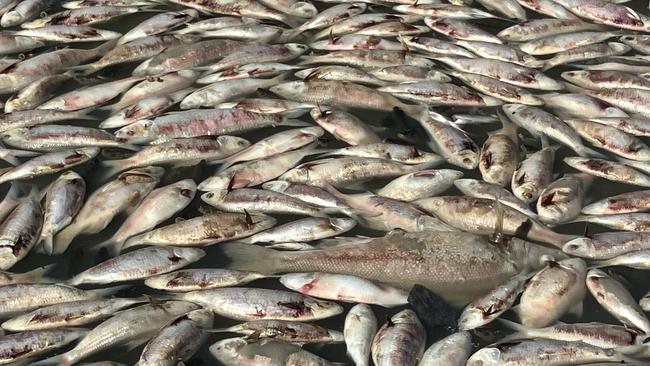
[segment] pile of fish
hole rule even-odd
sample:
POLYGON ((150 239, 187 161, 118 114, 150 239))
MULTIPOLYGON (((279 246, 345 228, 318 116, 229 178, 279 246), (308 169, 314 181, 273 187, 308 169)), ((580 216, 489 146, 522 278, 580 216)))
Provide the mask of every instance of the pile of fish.
POLYGON ((650 212, 650 49, 650 14, 646 5, 617 0, 257 0, 0 0, 0 160, 0 183, 6 194, 0 205, 0 364, 67 365, 98 361, 92 365, 286 365, 466 365, 650 365, 650 292, 650 212), (596 310, 583 313, 583 301, 596 310))

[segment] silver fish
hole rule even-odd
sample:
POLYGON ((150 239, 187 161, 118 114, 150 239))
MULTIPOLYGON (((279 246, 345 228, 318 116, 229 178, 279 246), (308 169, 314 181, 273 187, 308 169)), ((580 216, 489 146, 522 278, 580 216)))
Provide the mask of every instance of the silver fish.
POLYGON ((186 269, 158 275, 147 278, 143 283, 147 286, 156 289, 174 292, 186 292, 221 287, 236 286, 245 284, 252 281, 267 277, 261 274, 253 272, 246 272, 224 269, 186 269))
POLYGON ((363 304, 358 304, 351 308, 346 316, 344 324, 344 336, 347 353, 354 362, 356 366, 368 366, 373 341, 378 329, 377 320, 370 306, 363 304))
POLYGON ((399 365, 408 366, 415 366, 421 358, 425 348, 426 340, 426 335, 425 330, 416 315, 412 310, 408 309, 400 312, 391 317, 378 331, 372 343, 372 359, 375 365, 380 366, 395 366, 399 365))
POLYGON ((63 173, 48 187, 45 204, 43 208, 44 212, 44 219, 43 228, 40 235, 40 241, 43 249, 46 253, 51 255, 53 250, 53 236, 66 226, 70 224, 81 208, 83 203, 86 192, 86 185, 85 181, 80 175, 73 171, 68 171, 63 173))

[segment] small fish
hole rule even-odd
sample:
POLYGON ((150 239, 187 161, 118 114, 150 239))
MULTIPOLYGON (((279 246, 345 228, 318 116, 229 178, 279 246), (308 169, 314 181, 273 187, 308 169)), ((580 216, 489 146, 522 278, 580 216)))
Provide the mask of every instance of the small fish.
POLYGON ((539 196, 536 206, 539 219, 545 223, 554 224, 559 224, 569 222, 578 217, 584 201, 586 192, 593 180, 593 176, 583 173, 576 174, 568 174, 546 186, 539 196))
POLYGON ((309 185, 288 182, 286 181, 272 181, 262 184, 262 189, 278 192, 316 206, 332 208, 346 208, 347 206, 339 199, 322 188, 316 187, 309 185))
POLYGON ((155 15, 132 28, 119 39, 117 43, 118 46, 132 41, 137 39, 162 33, 181 26, 199 16, 199 12, 189 9, 189 10, 169 12, 155 15))
POLYGON ((650 161, 650 148, 638 138, 630 135, 612 126, 586 120, 567 119, 565 121, 585 139, 594 145, 628 159, 643 161, 650 161))
POLYGON ((185 361, 190 359, 199 349, 207 339, 209 334, 205 331, 212 326, 214 316, 211 311, 203 309, 197 309, 189 312, 174 319, 159 330, 147 343, 142 352, 139 361, 135 364, 138 366, 153 365, 162 366, 174 366, 185 361))
POLYGON ((47 189, 45 204, 43 208, 44 214, 44 222, 39 241, 42 245, 43 250, 48 254, 52 255, 53 247, 53 236, 65 227, 70 224, 81 208, 83 204, 86 192, 86 182, 80 175, 73 171, 66 171, 59 176, 47 189))
POLYGON ((638 14, 636 11, 626 6, 603 0, 554 0, 559 4, 570 10, 573 13, 581 17, 592 21, 596 23, 607 25, 619 28, 637 31, 647 31, 648 27, 647 18, 638 14))
POLYGON ((533 276, 529 281, 521 296, 518 314, 523 325, 530 327, 539 328, 551 325, 561 318, 565 313, 573 308, 578 312, 582 312, 582 301, 587 291, 585 281, 587 270, 585 262, 578 258, 570 258, 559 262, 551 261, 547 263, 546 267, 533 276))
POLYGON ((53 2, 53 0, 28 0, 24 1, 20 1, 15 7, 3 14, 0 20, 0 26, 5 28, 19 25, 27 21, 37 18, 40 13, 48 8, 53 2))
POLYGON ((567 19, 555 18, 545 18, 541 19, 532 19, 522 23, 508 27, 498 33, 497 36, 501 39, 512 42, 524 42, 565 33, 570 33, 582 31, 597 30, 604 30, 606 27, 597 24, 586 22, 576 18, 567 19))
POLYGON ((53 152, 66 149, 98 147, 103 148, 107 147, 122 148, 130 150, 137 150, 138 148, 132 145, 125 144, 117 139, 114 135, 102 129, 67 125, 39 125, 30 127, 21 128, 5 131, 1 136, 3 142, 17 148, 36 151, 53 152))
POLYGON ((23 362, 32 363, 25 359, 40 355, 64 347, 87 334, 86 330, 70 328, 60 328, 61 329, 27 331, 4 336, 0 339, 0 364, 11 364, 23 362))
POLYGON ((147 278, 143 283, 150 288, 173 292, 187 292, 213 288, 235 286, 242 285, 258 279, 265 278, 266 276, 253 272, 246 272, 224 269, 185 269, 147 278))
POLYGON ((18 180, 32 179, 39 176, 53 174, 84 163, 94 158, 99 152, 99 148, 89 147, 70 150, 66 150, 44 154, 31 159, 24 163, 12 168, 6 168, 2 175, 0 175, 0 183, 18 180))
POLYGON ((534 364, 539 362, 539 354, 549 355, 543 362, 547 365, 578 365, 588 363, 601 362, 618 364, 633 361, 612 349, 605 349, 588 344, 581 341, 563 341, 543 339, 528 339, 516 341, 507 341, 487 346, 475 352, 468 360, 467 366, 520 366, 534 364))
POLYGON ((650 80, 638 76, 630 73, 619 71, 595 70, 574 70, 562 72, 561 76, 564 79, 583 88, 598 90, 598 89, 619 88, 633 88, 650 90, 650 80))
POLYGON ((124 298, 114 298, 110 299, 90 299, 59 303, 41 307, 28 313, 22 314, 5 321, 2 325, 2 328, 13 332, 35 330, 51 329, 55 328, 87 325, 109 317, 121 310, 136 304, 146 302, 146 298, 138 298, 134 299, 124 298))
POLYGON ((240 241, 252 244, 259 243, 266 243, 270 244, 275 243, 304 242, 308 242, 340 235, 352 229, 357 223, 355 220, 342 218, 305 218, 277 226, 251 236, 240 241))
POLYGON ((488 324, 498 318, 501 314, 510 309, 519 296, 524 290, 530 275, 522 273, 513 277, 507 281, 474 300, 465 307, 460 316, 458 321, 460 330, 470 330, 478 328, 488 324))
POLYGON ((253 320, 226 328, 218 331, 231 332, 247 335, 251 339, 275 339, 281 341, 299 344, 310 343, 308 344, 316 343, 325 344, 343 342, 343 334, 337 331, 327 329, 315 324, 292 321, 276 320, 253 320))
POLYGON ((453 186, 456 181, 463 176, 463 173, 457 170, 449 169, 432 169, 407 174, 394 179, 376 192, 376 195, 392 199, 410 202, 419 199, 438 195, 446 191, 453 186))
POLYGON ((54 98, 39 106, 38 109, 53 109, 67 111, 71 111, 84 109, 101 105, 111 100, 126 91, 134 84, 142 80, 140 77, 131 77, 123 79, 104 83, 68 92, 54 98))
POLYGON ((159 246, 175 245, 180 246, 204 246, 211 245, 225 241, 243 238, 259 232, 274 226, 277 221, 271 217, 259 214, 251 215, 236 213, 219 212, 215 214, 206 215, 176 222, 130 238, 122 245, 122 250, 131 247, 145 244, 159 246))
POLYGON ((502 42, 499 38, 475 25, 468 21, 453 19, 445 19, 426 17, 424 20, 425 24, 434 31, 454 39, 470 41, 480 41, 501 44, 502 42))
POLYGON ((582 172, 612 181, 636 185, 646 187, 650 187, 650 177, 624 164, 603 159, 598 159, 574 157, 567 157, 563 159, 566 164, 582 172))
POLYGON ((502 186, 506 186, 511 182, 514 172, 519 161, 517 127, 504 117, 500 119, 503 127, 500 130, 489 132, 488 136, 481 149, 478 167, 484 181, 502 186))
POLYGON ((584 31, 585 32, 565 33, 551 36, 526 42, 519 46, 521 50, 531 55, 544 55, 555 54, 575 48, 601 42, 618 35, 618 33, 612 32, 606 32, 584 31))
POLYGON ((113 40, 118 38, 122 35, 117 32, 94 28, 82 25, 77 26, 59 25, 51 25, 32 29, 24 29, 13 33, 17 35, 33 37, 40 40, 52 42, 60 42, 64 43, 75 42, 96 42, 113 40))
MULTIPOLYGON (((65 74, 60 75, 50 75, 36 80, 23 88, 8 99, 4 107, 5 113, 10 113, 20 111, 27 111, 35 109, 56 95, 58 89, 62 87, 65 83, 70 81, 71 77, 65 74)), ((89 111, 81 111, 85 112, 89 111)))
POLYGON ((344 336, 346 347, 346 352, 354 362, 356 366, 368 366, 369 362, 372 344, 378 329, 377 320, 370 306, 363 304, 358 304, 351 308, 346 316, 344 324, 344 336))
POLYGON ((422 356, 420 363, 417 365, 426 366, 432 366, 442 364, 452 366, 464 366, 472 352, 472 342, 470 333, 466 331, 463 331, 454 333, 436 342, 429 347, 422 356))
POLYGON ((174 216, 188 206, 194 198, 196 193, 196 183, 191 179, 185 179, 154 190, 146 196, 112 236, 105 242, 99 245, 102 247, 108 247, 110 252, 114 254, 120 252, 123 245, 128 239, 139 234, 150 231, 159 224, 174 216))
POLYGON ((43 215, 40 203, 35 197, 28 197, 27 199, 19 203, 4 220, 0 225, 0 270, 5 270, 9 269, 18 262, 23 259, 34 246, 38 240, 40 235, 43 223, 43 215))
POLYGON ((420 360, 424 352, 426 341, 426 335, 425 330, 417 316, 412 310, 408 309, 400 312, 391 317, 386 324, 383 325, 376 334, 372 344, 372 359, 375 365, 380 366, 395 366, 399 365, 408 366, 415 366, 420 360))
POLYGON ((230 287, 232 288, 218 288, 179 294, 179 298, 199 304, 219 315, 232 319, 247 321, 264 319, 274 320, 311 321, 331 317, 339 314, 343 311, 342 307, 334 302, 319 300, 293 292, 256 288, 230 287))
POLYGON ((573 220, 576 222, 583 222, 592 223, 612 229, 623 231, 638 232, 650 232, 650 214, 646 213, 621 213, 623 214, 603 215, 582 215, 573 220))
POLYGON ((360 119, 352 114, 347 112, 338 110, 318 107, 311 110, 310 115, 317 124, 332 135, 339 140, 343 141, 352 146, 372 144, 381 142, 380 137, 374 132, 372 128, 360 119))
POLYGON ((52 25, 67 25, 72 26, 96 24, 108 21, 116 17, 134 13, 140 11, 139 7, 117 6, 96 6, 98 7, 73 9, 62 11, 21 24, 21 28, 28 29, 32 29, 52 25))
POLYGON ((545 104, 557 117, 565 120, 568 118, 583 118, 587 119, 594 118, 625 117, 629 117, 624 111, 598 99, 579 93, 551 93, 538 96, 545 104))
POLYGON ((605 215, 627 213, 642 212, 650 209, 650 190, 643 190, 624 193, 599 200, 589 204, 582 208, 582 214, 591 215, 605 215))
POLYGON ((279 280, 285 287, 309 296, 326 299, 354 303, 374 304, 386 307, 393 307, 407 304, 408 293, 404 290, 385 285, 372 282, 359 277, 346 275, 322 273, 289 273, 281 276, 279 280))
POLYGON ((589 235, 589 237, 577 238, 567 242, 563 247, 563 252, 576 256, 599 260, 608 259, 634 251, 650 249, 650 234, 643 232, 604 232, 589 235))
POLYGON ((282 193, 266 190, 246 188, 241 188, 228 192, 223 190, 205 193, 200 197, 203 201, 220 210, 230 212, 245 213, 246 211, 263 213, 268 214, 294 214, 311 216, 316 217, 326 217, 326 210, 282 193))
POLYGON ((221 363, 226 366, 236 366, 254 363, 261 359, 265 362, 271 365, 285 365, 294 363, 308 365, 336 366, 334 364, 323 358, 305 350, 301 346, 274 340, 263 340, 260 342, 250 342, 250 339, 243 338, 230 338, 218 341, 209 347, 210 353, 221 363))
POLYGON ((351 156, 373 158, 383 158, 400 162, 405 164, 414 165, 425 163, 429 163, 437 165, 442 163, 445 160, 436 154, 424 151, 412 145, 405 145, 382 142, 370 144, 345 147, 328 152, 320 156, 351 156))
POLYGON ((456 179, 453 183, 454 186, 466 196, 496 200, 521 212, 532 218, 536 218, 537 214, 530 209, 527 203, 514 196, 510 191, 500 186, 483 181, 474 179, 465 178, 463 179, 456 179))
POLYGON ((590 269, 587 275, 586 281, 587 287, 598 303, 602 306, 613 316, 623 323, 626 328, 633 329, 641 333, 647 334, 650 330, 650 322, 637 302, 623 285, 599 269, 590 269))
POLYGON ((581 156, 587 156, 591 155, 600 156, 600 154, 583 145, 580 136, 569 126, 563 121, 556 116, 537 107, 518 104, 507 104, 502 107, 509 119, 519 126, 526 129, 535 136, 546 136, 561 143, 569 147, 581 156))
POLYGON ((31 37, 23 36, 19 36, 10 34, 6 34, 2 33, 4 34, 0 34, 0 55, 8 55, 20 53, 29 51, 38 48, 42 47, 46 44, 42 41, 31 37))

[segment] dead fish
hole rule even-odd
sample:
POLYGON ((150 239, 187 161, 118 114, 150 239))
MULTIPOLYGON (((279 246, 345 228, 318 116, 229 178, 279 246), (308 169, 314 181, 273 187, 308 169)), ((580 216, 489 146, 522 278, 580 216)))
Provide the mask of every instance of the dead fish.
POLYGON ((630 135, 612 126, 586 120, 570 119, 564 120, 568 124, 586 140, 596 146, 628 159, 643 161, 650 161, 650 148, 638 138, 630 135))
POLYGON ((502 108, 509 119, 519 126, 527 130, 536 137, 542 136, 546 136, 567 146, 573 150, 581 156, 598 156, 602 155, 587 147, 584 146, 579 135, 569 126, 563 121, 556 116, 537 107, 518 104, 505 104, 502 108))
POLYGON ((530 203, 537 200, 542 191, 551 183, 553 176, 553 165, 555 152, 558 147, 546 147, 529 155, 518 164, 513 174, 511 185, 513 194, 518 198, 527 203, 530 203))
POLYGON ((528 365, 532 363, 539 363, 538 354, 546 354, 551 356, 543 360, 543 365, 579 365, 587 363, 601 362, 627 363, 631 360, 612 349, 605 349, 588 344, 581 341, 563 341, 543 339, 528 339, 516 341, 507 341, 494 344, 483 348, 471 355, 466 366, 511 366, 528 365))
POLYGON ((147 278, 143 283, 150 288, 173 292, 187 292, 213 288, 235 286, 242 285, 258 279, 267 277, 259 273, 251 272, 247 272, 225 269, 186 269, 163 274, 161 274, 147 278))
POLYGON ((118 40, 117 45, 121 45, 132 41, 141 38, 162 33, 178 27, 190 21, 199 16, 199 12, 192 10, 183 10, 185 11, 169 12, 155 15, 132 28, 118 40))
POLYGON ((243 238, 275 226, 276 220, 269 216, 258 214, 250 215, 246 214, 221 212, 214 214, 206 215, 176 222, 130 238, 122 245, 122 250, 131 247, 145 244, 159 246, 175 245, 180 246, 204 246, 211 245, 225 241, 243 238))
POLYGON ((27 358, 37 356, 65 346, 86 335, 86 330, 71 328, 60 328, 60 329, 28 331, 4 336, 0 340, 0 364, 11 364, 15 362, 24 362, 27 358))
POLYGON ((32 29, 24 29, 13 33, 17 35, 33 37, 40 40, 52 42, 60 42, 64 43, 75 42, 89 42, 110 41, 118 38, 122 35, 117 32, 100 29, 82 25, 75 26, 61 25, 51 25, 32 29))
POLYGON ((107 247, 111 254, 119 253, 126 241, 130 238, 142 233, 150 231, 159 224, 174 216, 188 206, 194 198, 196 193, 196 183, 191 179, 185 179, 154 190, 148 194, 123 223, 117 231, 105 242, 98 245, 101 247, 107 247))
POLYGON ((573 70, 562 72, 561 77, 570 82, 584 88, 598 90, 598 89, 621 88, 628 88, 645 89, 650 90, 650 80, 638 76, 631 73, 620 71, 594 70, 573 70))
POLYGON ((582 172, 616 182, 618 182, 648 187, 650 187, 650 177, 624 164, 612 161, 601 159, 595 159, 575 157, 567 157, 563 160, 568 165, 582 172))
POLYGON ((459 328, 462 330, 470 330, 478 328, 488 324, 498 318, 501 314, 510 309, 519 296, 524 290, 530 275, 523 273, 513 277, 502 284, 496 287, 474 300, 465 307, 459 318, 459 328))
POLYGON ((35 18, 43 11, 47 9, 53 2, 52 0, 26 0, 18 3, 10 10, 3 14, 0 20, 0 26, 7 28, 8 27, 12 27, 18 25, 35 18))
POLYGON ((305 350, 300 346, 275 340, 266 340, 251 343, 247 339, 243 338, 230 338, 219 341, 209 347, 210 353, 221 363, 227 366, 236 366, 248 363, 257 362, 257 360, 262 359, 271 366, 280 366, 295 363, 309 365, 333 366, 336 365, 312 353, 305 350))
POLYGON ((582 301, 587 291, 585 284, 587 270, 585 262, 581 259, 572 258, 557 262, 553 261, 548 262, 545 268, 540 271, 531 278, 521 296, 520 305, 517 311, 523 325, 529 327, 540 328, 553 324, 566 313, 571 310, 581 314, 582 308, 582 301))
POLYGON ((541 221, 551 224, 559 224, 569 222, 578 217, 583 204, 586 192, 593 180, 592 176, 585 173, 579 173, 577 174, 566 174, 561 178, 551 183, 541 192, 536 205, 538 216, 541 221))
POLYGON ((386 307, 393 307, 407 304, 408 293, 404 290, 366 280, 359 277, 347 275, 323 273, 291 273, 280 276, 279 282, 289 289, 306 295, 324 299, 335 300, 344 302, 374 304, 386 307))
POLYGON ((42 47, 46 44, 42 41, 31 37, 23 36, 19 36, 10 34, 6 34, 2 33, 4 34, 0 34, 0 55, 7 55, 16 54, 29 51, 38 48, 42 47))
POLYGON ((83 203, 86 192, 86 182, 80 175, 73 171, 66 171, 59 176, 47 189, 45 204, 43 208, 44 212, 44 222, 39 241, 42 245, 44 252, 51 255, 53 250, 53 236, 65 227, 70 224, 81 208, 83 203))
POLYGON ((278 180, 264 183, 262 186, 263 189, 273 191, 287 195, 316 206, 332 208, 346 208, 347 206, 339 199, 322 188, 301 184, 278 180))
MULTIPOLYGON (((63 74, 61 75, 56 75, 46 76, 30 83, 8 99, 4 107, 6 113, 10 113, 20 111, 24 111, 33 110, 56 95, 57 89, 61 88, 64 83, 68 82, 71 78, 69 75, 63 74)), ((87 110, 80 112, 89 112, 87 110)))
POLYGON ((86 162, 94 158, 99 152, 99 148, 92 147, 66 150, 44 154, 31 159, 24 163, 12 168, 7 168, 0 177, 0 182, 2 183, 14 180, 19 180, 32 179, 39 176, 53 174, 70 168, 86 162))
POLYGON ((556 116, 562 119, 573 118, 583 118, 587 119, 594 118, 625 117, 629 117, 624 111, 598 99, 579 93, 551 93, 538 96, 545 104, 556 116))
POLYGON ((195 354, 207 339, 209 334, 206 330, 212 326, 214 316, 211 311, 204 309, 198 309, 179 316, 161 328, 147 343, 142 352, 139 360, 135 365, 142 366, 148 365, 171 366, 189 359, 195 354))
POLYGON ((338 139, 352 146, 372 144, 381 142, 380 138, 373 130, 373 129, 360 119, 352 114, 347 112, 338 110, 318 107, 311 110, 310 115, 318 125, 338 139))
POLYGON ((102 148, 106 147, 123 148, 129 150, 138 150, 135 146, 126 144, 116 139, 114 135, 102 129, 67 125, 38 125, 30 127, 21 128, 5 131, 1 136, 3 142, 16 148, 38 151, 52 152, 66 149, 98 147, 102 148))
POLYGON ((609 313, 620 321, 627 327, 638 331, 645 334, 650 333, 650 322, 636 301, 625 287, 617 281, 609 276, 604 272, 598 269, 592 269, 588 272, 586 281, 587 287, 599 304, 605 308, 609 313))
POLYGON ((308 242, 340 235, 352 229, 357 224, 356 220, 343 218, 305 218, 274 227, 253 235, 240 241, 252 244, 259 243, 266 243, 270 244, 275 243, 308 242))
POLYGON ((363 304, 358 304, 351 308, 346 316, 344 324, 344 336, 347 353, 357 366, 368 366, 369 362, 372 344, 378 329, 377 320, 370 306, 363 304))
POLYGON ((199 304, 221 316, 237 320, 247 321, 264 319, 273 320, 308 321, 331 317, 339 314, 344 310, 341 306, 333 302, 316 299, 293 292, 256 288, 231 287, 210 289, 179 294, 179 298, 199 304))
POLYGON ((37 330, 86 325, 109 317, 121 310, 135 304, 146 302, 146 298, 137 298, 133 299, 123 298, 113 298, 111 299, 90 299, 59 303, 41 307, 28 313, 22 314, 5 321, 2 325, 3 329, 16 332, 18 331, 37 330))
POLYGON ((472 342, 470 333, 465 331, 454 333, 436 342, 429 347, 422 356, 420 363, 417 365, 426 366, 430 366, 442 364, 453 366, 464 366, 471 353, 472 347, 472 342))
POLYGON ((592 223, 612 229, 624 231, 637 232, 650 232, 650 214, 644 213, 621 213, 623 214, 603 215, 582 215, 573 220, 576 222, 585 222, 592 223))
POLYGON ((253 320, 215 331, 232 332, 247 335, 251 339, 275 339, 280 341, 298 344, 326 344, 343 342, 343 334, 337 331, 328 329, 318 325, 310 323, 303 323, 294 321, 276 320, 253 320))
POLYGON ((424 20, 425 24, 434 31, 455 39, 471 41, 478 41, 491 42, 499 44, 503 42, 499 38, 467 21, 454 19, 434 18, 426 17, 424 20))
MULTIPOLYGON (((602 30, 606 29, 604 26, 592 23, 586 22, 576 18, 567 19, 557 18, 545 18, 541 19, 532 19, 525 22, 508 27, 498 33, 497 36, 505 41, 518 42, 524 42, 545 37, 566 33, 570 33, 582 31, 597 30, 602 30)), ((526 0, 532 3, 534 1, 526 0)))
POLYGON ((599 0, 592 1, 580 0, 555 0, 559 4, 570 10, 574 14, 597 23, 603 24, 619 28, 640 31, 647 31, 648 27, 647 18, 639 14, 631 8, 620 4, 616 4, 609 1, 599 0))
POLYGON ((593 215, 603 215, 627 213, 640 212, 647 211, 650 207, 650 191, 645 190, 624 193, 603 199, 589 204, 582 208, 582 214, 593 215))
POLYGON ((610 259, 620 255, 635 251, 650 249, 650 234, 643 232, 604 232, 589 235, 589 237, 577 238, 567 242, 563 247, 563 251, 569 254, 576 256, 599 260, 610 259))
POLYGON ((141 8, 134 6, 99 6, 92 7, 73 9, 62 11, 21 24, 21 28, 28 29, 32 29, 50 25, 67 25, 71 26, 84 25, 88 25, 102 23, 117 17, 138 12, 141 8))
POLYGON ((416 283, 421 284, 455 304, 462 305, 509 279, 530 265, 538 266, 541 248, 517 239, 510 241, 508 251, 500 251, 484 237, 462 232, 431 232, 417 233, 391 232, 384 237, 361 239, 351 243, 315 250, 291 252, 281 252, 246 244, 225 244, 221 246, 230 261, 229 268, 257 271, 264 273, 322 272, 353 275, 373 281, 383 282, 402 289, 409 289, 416 283), (268 259, 262 263, 259 260, 260 256, 268 259), (405 272, 404 267, 413 269, 405 272))
POLYGON ((482 198, 496 200, 521 212, 532 218, 536 218, 537 214, 530 210, 528 204, 515 196, 508 190, 500 186, 483 181, 474 179, 464 178, 466 179, 456 179, 452 184, 465 195, 478 198, 482 198))
POLYGON ((411 165, 415 165, 425 163, 440 164, 445 160, 436 154, 424 151, 412 145, 403 145, 384 142, 370 144, 351 146, 333 150, 320 156, 352 156, 374 158, 383 158, 392 160, 411 165))
POLYGON ((504 117, 501 118, 502 127, 500 130, 489 132, 488 137, 481 148, 480 159, 478 166, 484 181, 502 186, 506 186, 511 182, 515 169, 519 162, 518 145, 517 127, 504 117))
POLYGON ((39 239, 43 222, 43 215, 40 203, 36 197, 29 197, 17 205, 7 217, 0 225, 0 269, 5 270, 9 269, 19 261, 24 258, 33 247, 39 239))
POLYGON ((399 365, 408 366, 415 366, 420 360, 423 354, 425 348, 426 336, 425 330, 415 313, 412 310, 408 309, 400 312, 391 317, 378 331, 372 343, 372 359, 375 365, 380 366, 395 366, 399 365))
POLYGON ((422 198, 439 195, 452 187, 457 180, 463 176, 462 172, 450 169, 431 169, 407 174, 394 179, 376 192, 378 196, 404 201, 413 201, 422 198))
MULTIPOLYGON (((439 218, 447 224, 460 230, 485 235, 489 235, 495 232, 499 218, 497 212, 498 201, 490 199, 479 198, 464 196, 441 196, 421 199, 414 202, 420 207, 439 218)), ((505 234, 560 246, 573 237, 569 235, 560 234, 553 231, 538 221, 506 205, 503 209, 503 230, 505 234)))
POLYGON ((285 194, 273 191, 247 188, 241 188, 229 192, 221 190, 212 192, 205 193, 200 197, 203 201, 220 210, 230 212, 245 213, 246 211, 270 214, 276 213, 281 214, 294 214, 318 217, 326 217, 326 210, 285 194))

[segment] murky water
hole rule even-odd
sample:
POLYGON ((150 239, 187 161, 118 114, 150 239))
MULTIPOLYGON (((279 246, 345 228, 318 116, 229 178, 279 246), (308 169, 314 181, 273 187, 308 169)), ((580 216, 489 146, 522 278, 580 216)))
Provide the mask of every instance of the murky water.
MULTIPOLYGON (((22 272, 47 264, 57 263, 52 275, 57 278, 66 279, 106 258, 105 253, 93 253, 88 248, 110 237, 123 221, 124 215, 115 219, 107 229, 96 235, 84 235, 77 238, 65 255, 50 257, 33 253, 14 267, 11 271, 22 272)), ((382 128, 383 137, 395 140, 400 133, 414 139, 416 145, 428 151, 417 123, 395 113, 381 114, 358 111, 354 113, 368 123, 382 128)), ((169 170, 160 185, 167 184, 183 178, 193 178, 198 182, 210 175, 215 168, 202 165, 195 167, 169 170)), ((589 200, 594 200, 620 193, 638 189, 637 187, 596 179, 589 192, 589 200)), ((645 272, 618 267, 616 271, 629 281, 631 293, 638 298, 650 289, 650 283, 645 272)), ((112 349, 88 359, 87 362, 109 360, 132 364, 138 359, 142 346, 132 350, 121 348, 112 349)), ((584 314, 580 321, 597 321, 617 324, 616 320, 607 313, 588 295, 585 300, 584 314)), ((348 362, 343 344, 305 347, 331 361, 348 362)), ((232 334, 212 334, 203 349, 186 365, 213 365, 217 364, 207 350, 207 346, 222 338, 236 336, 232 334)), ((101 26, 103 28, 124 32, 151 14, 141 13, 123 17, 101 26)), ((192 268, 219 267, 225 263, 218 245, 206 248, 207 255, 200 261, 191 265, 192 268)), ((102 168, 95 162, 75 169, 88 180, 88 192, 91 192, 104 182, 98 181, 96 173, 102 168)), ((479 145, 485 140, 487 130, 498 129, 497 125, 469 127, 468 131, 479 145)), ((141 280, 120 295, 127 296, 156 295, 155 291, 141 285, 141 280)), ((134 65, 105 69, 102 75, 111 79, 130 73, 134 65)), ((326 327, 342 331, 345 312, 339 316, 317 322, 326 327)), ((564 156, 573 155, 568 149, 563 148, 558 152, 555 170, 558 175, 571 170, 561 161, 564 156)), ((510 23, 502 21, 475 21, 487 29, 493 31, 507 27, 510 23)), ((585 228, 583 224, 569 224, 557 228, 559 232, 582 234, 585 228)), ((283 288, 275 279, 266 279, 253 282, 250 286, 270 288, 283 288)), ((197 210, 201 203, 198 197, 180 216, 187 218, 199 215, 197 210)), ((373 307, 381 324, 386 318, 402 308, 386 309, 373 307)), ((360 235, 380 236, 382 234, 357 227, 345 236, 360 235)), ((242 136, 254 141, 278 130, 269 129, 242 136)), ((238 322, 216 316, 214 328, 225 328, 238 322)), ((648 14, 647 1, 635 1, 627 4, 642 13, 648 14)), ((569 67, 558 67, 548 74, 557 78, 569 67)), ((324 147, 337 147, 343 145, 336 141, 323 139, 324 147)), ((465 171, 465 178, 480 178, 479 171, 465 171)), ((372 182, 368 189, 383 186, 388 180, 372 182)), ((475 339, 478 343, 482 337, 490 336, 491 332, 482 330, 475 339)), ((52 179, 46 177, 38 181, 44 186, 52 179)), ((604 231, 594 225, 589 228, 590 232, 604 231)), ((288 216, 279 218, 281 222, 297 218, 288 216)), ((438 111, 444 114, 455 110, 443 108, 438 111)), ((460 194, 454 188, 445 194, 460 194)), ((374 11, 387 11, 386 8, 378 7, 374 11)), ((80 85, 68 85, 67 89, 76 88, 80 85)), ((441 168, 458 168, 444 164, 441 168)), ((436 339, 429 339, 427 344, 431 344, 436 339)), ((346 304, 346 312, 352 305, 346 304)), ((304 116, 303 120, 309 120, 309 116, 304 116)))

